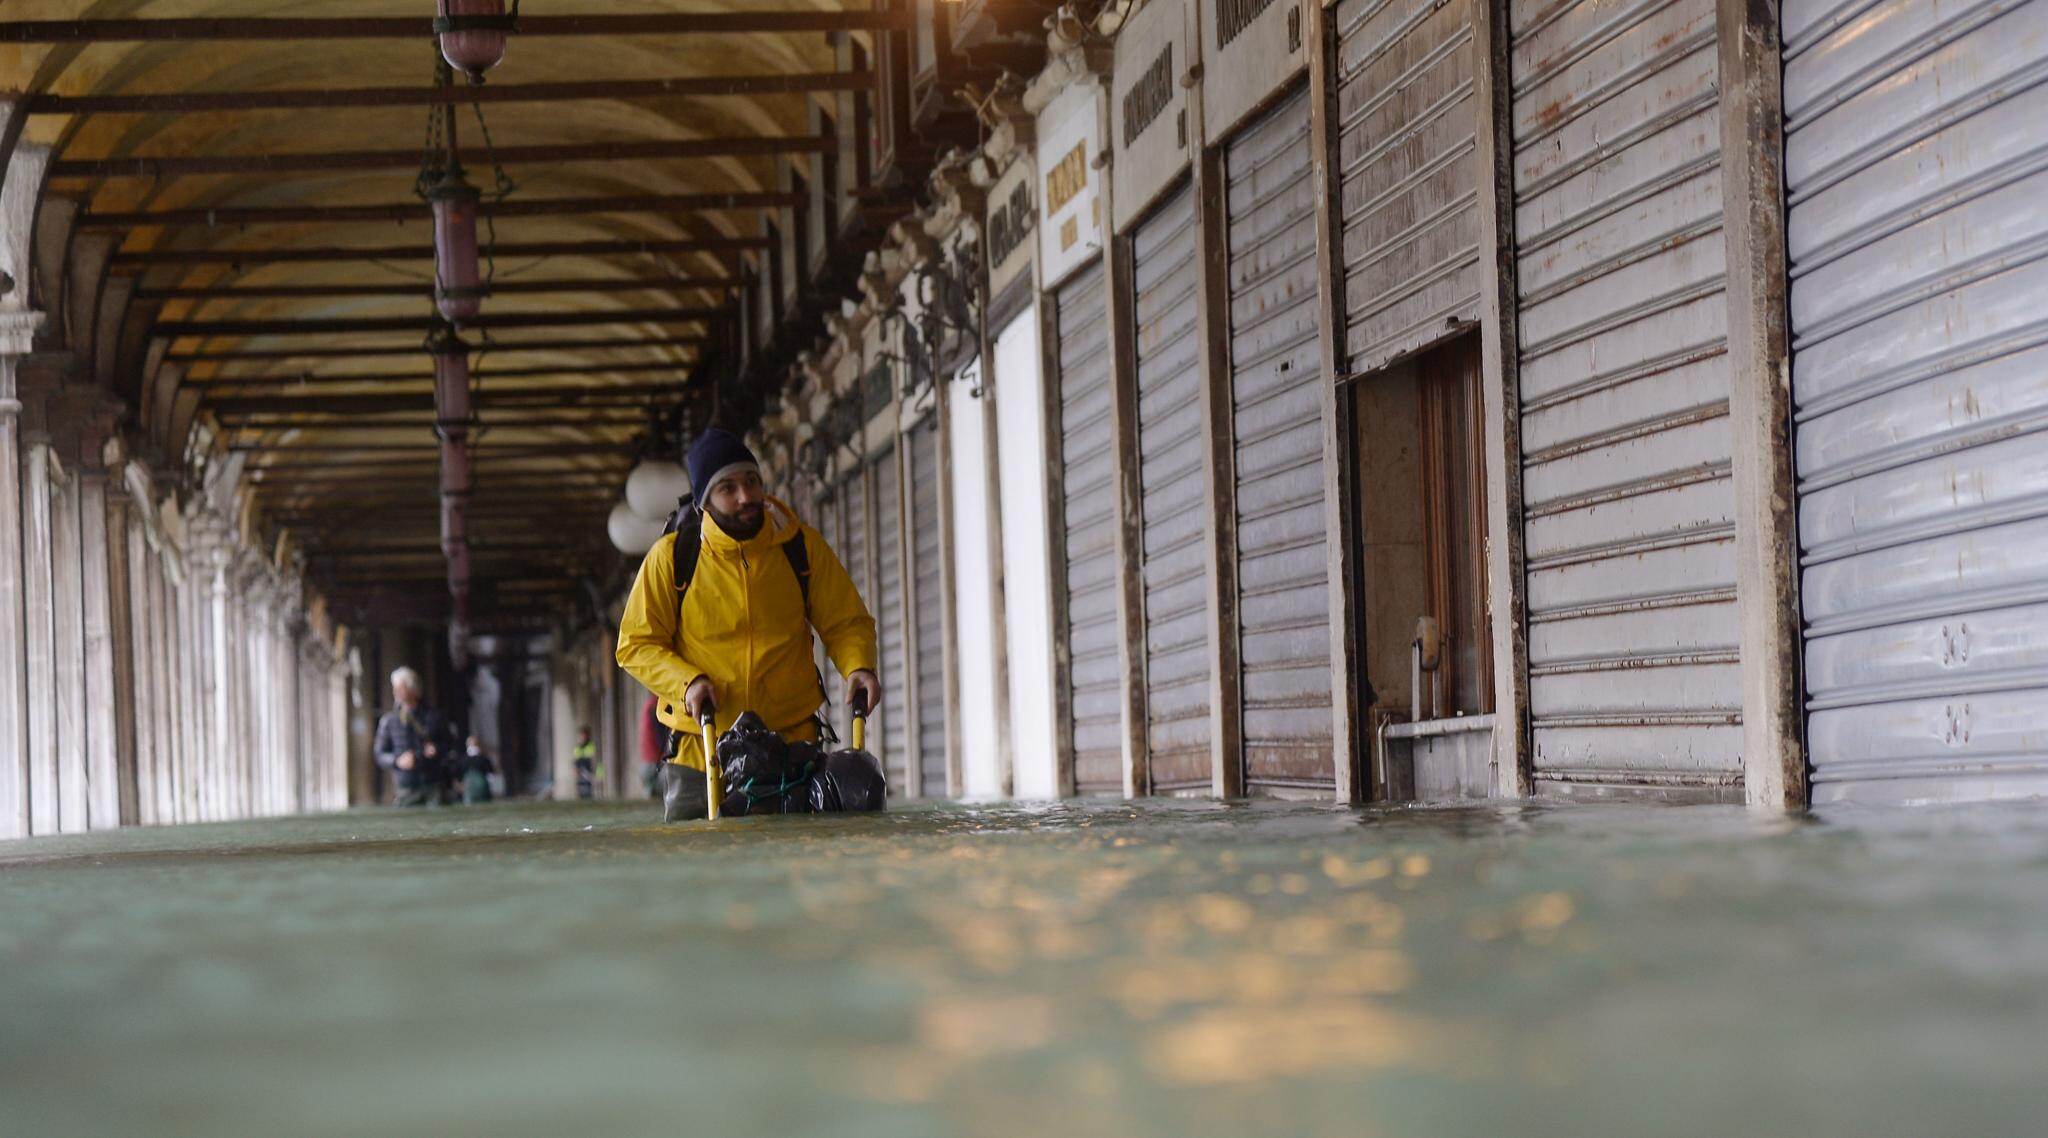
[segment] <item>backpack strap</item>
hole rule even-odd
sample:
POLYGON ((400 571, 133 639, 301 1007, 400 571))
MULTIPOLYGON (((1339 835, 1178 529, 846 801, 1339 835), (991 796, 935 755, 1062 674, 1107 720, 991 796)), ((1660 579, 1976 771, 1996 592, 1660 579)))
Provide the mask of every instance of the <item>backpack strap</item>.
POLYGON ((781 544, 781 548, 797 579, 802 596, 806 621, 811 617, 810 593, 811 569, 806 540, 800 525, 797 534, 781 544))
POLYGON ((693 506, 684 504, 674 516, 674 540, 671 551, 672 573, 677 600, 677 624, 680 629, 683 602, 700 558, 702 541, 701 516, 693 506))

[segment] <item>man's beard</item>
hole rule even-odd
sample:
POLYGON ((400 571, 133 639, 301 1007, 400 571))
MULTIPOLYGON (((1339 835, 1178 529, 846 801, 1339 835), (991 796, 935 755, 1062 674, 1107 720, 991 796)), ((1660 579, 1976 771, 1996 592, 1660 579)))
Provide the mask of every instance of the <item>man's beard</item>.
POLYGON ((727 514, 707 505, 706 510, 725 533, 738 541, 747 541, 759 534, 765 525, 766 517, 765 505, 744 506, 739 514, 727 514))

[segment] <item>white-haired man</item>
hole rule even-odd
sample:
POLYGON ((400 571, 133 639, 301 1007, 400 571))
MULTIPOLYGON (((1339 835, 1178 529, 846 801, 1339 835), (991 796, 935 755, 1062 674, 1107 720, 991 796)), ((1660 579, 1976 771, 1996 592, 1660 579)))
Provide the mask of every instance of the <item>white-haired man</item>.
POLYGON ((445 719, 422 701, 420 675, 410 667, 400 667, 389 676, 394 707, 380 718, 375 738, 374 753, 378 765, 392 775, 397 785, 397 804, 404 806, 439 805, 445 756, 452 753, 452 737, 445 719))

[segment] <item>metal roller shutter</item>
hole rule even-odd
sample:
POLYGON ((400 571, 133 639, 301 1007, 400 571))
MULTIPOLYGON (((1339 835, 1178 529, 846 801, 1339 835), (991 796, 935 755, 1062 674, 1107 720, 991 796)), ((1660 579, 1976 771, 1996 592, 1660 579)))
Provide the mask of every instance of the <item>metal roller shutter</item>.
POLYGON ((1471 98, 1476 67, 1468 0, 1345 0, 1337 7, 1342 249, 1347 367, 1352 374, 1366 374, 1438 340, 1455 324, 1477 322, 1480 289, 1475 141, 1477 115, 1471 98))
POLYGON ((876 548, 874 613, 877 623, 880 670, 885 686, 886 711, 874 720, 874 730, 880 734, 878 756, 882 759, 889 782, 899 796, 907 794, 912 785, 909 767, 910 718, 912 711, 905 700, 905 597, 900 526, 900 476, 896 449, 892 446, 870 461, 876 548))
MULTIPOLYGON (((810 520, 827 545, 843 560, 846 554, 840 521, 842 512, 840 497, 834 488, 828 487, 818 494, 814 515, 810 520)), ((842 680, 826 652, 822 640, 814 638, 814 653, 828 706, 827 716, 830 721, 836 724, 842 699, 842 680)))
POLYGON ((1516 0, 1511 6, 1514 168, 1521 354, 1520 372, 1531 703, 1537 792, 1672 787, 1739 796, 1741 730, 1728 394, 1715 6, 1712 0, 1516 0))
POLYGON ((1117 601, 1117 512, 1111 387, 1103 268, 1100 259, 1073 276, 1055 295, 1063 511, 1060 529, 1064 536, 1067 657, 1066 682, 1076 789, 1081 793, 1120 793, 1123 788, 1123 748, 1121 635, 1117 601))
MULTIPOLYGON (((869 571, 870 560, 868 554, 871 527, 868 515, 868 499, 865 468, 850 472, 841 483, 839 520, 841 540, 837 547, 843 564, 871 613, 879 620, 878 598, 869 571)), ((845 686, 842 678, 838 685, 835 722, 842 739, 850 740, 851 718, 845 699, 845 686)))
POLYGON ((940 467, 938 417, 934 412, 909 433, 911 524, 914 572, 911 605, 914 616, 916 689, 916 762, 920 773, 919 794, 929 797, 948 794, 946 739, 947 705, 945 688, 944 599, 942 594, 940 484, 945 472, 940 467))
POLYGON ((1153 793, 1212 787, 1211 660, 1207 531, 1198 303, 1197 230, 1193 191, 1186 185, 1168 195, 1153 215, 1137 226, 1132 241, 1135 305, 1147 722, 1148 784, 1153 793))
POLYGON ((1231 390, 1235 460, 1236 554, 1245 786, 1249 787, 1334 789, 1327 542, 1314 185, 1308 97, 1303 93, 1287 100, 1231 141, 1226 152, 1231 390))
POLYGON ((1782 9, 1792 364, 1812 790, 1815 802, 1993 798, 2048 793, 2048 486, 2048 117, 2048 0, 1943 7, 1907 0, 1852 3, 1792 0, 1782 9))

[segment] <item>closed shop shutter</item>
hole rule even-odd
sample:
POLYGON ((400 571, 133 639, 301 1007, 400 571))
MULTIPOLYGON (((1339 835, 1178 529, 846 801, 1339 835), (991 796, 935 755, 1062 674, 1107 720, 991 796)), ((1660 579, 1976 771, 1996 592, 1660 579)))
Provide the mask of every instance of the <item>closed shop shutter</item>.
POLYGON ((1517 0, 1511 5, 1514 169, 1531 712, 1537 792, 1662 787, 1740 795, 1740 700, 1728 404, 1715 6, 1712 0, 1517 0))
POLYGON ((1440 339, 1457 324, 1477 322, 1480 290, 1475 133, 1477 114, 1472 100, 1476 61, 1468 0, 1344 0, 1337 8, 1342 250, 1347 370, 1362 376, 1440 339))
POLYGON ((1792 0, 1782 9, 1792 364, 1812 790, 1815 802, 1995 798, 2048 792, 2048 429, 2048 34, 2048 0, 1944 7, 1894 0, 1871 4, 1792 0))
POLYGON ((900 477, 896 450, 892 447, 870 461, 876 550, 874 614, 877 624, 880 670, 886 693, 895 693, 885 713, 876 718, 874 728, 880 739, 868 741, 883 761, 889 784, 900 797, 912 787, 909 767, 911 710, 904 699, 906 652, 903 563, 900 527, 900 477))
POLYGON ((949 793, 947 774, 944 619, 946 603, 942 594, 940 480, 938 416, 934 412, 909 433, 911 524, 914 572, 911 602, 915 641, 916 705, 912 710, 918 724, 915 751, 920 777, 919 792, 926 797, 949 793))
POLYGON ((1132 241, 1135 303, 1147 725, 1148 785, 1154 793, 1212 787, 1211 663, 1204 424, 1198 323, 1197 229, 1192 188, 1185 185, 1167 196, 1155 213, 1137 226, 1132 241))
POLYGON ((1316 247, 1316 219, 1308 97, 1304 92, 1273 109, 1230 143, 1226 153, 1231 391, 1235 453, 1236 551, 1245 783, 1246 787, 1334 789, 1328 573, 1316 247))
POLYGON ((1119 793, 1123 790, 1121 636, 1117 600, 1118 569, 1115 449, 1103 266, 1099 259, 1061 286, 1055 297, 1060 418, 1059 433, 1063 472, 1061 533, 1064 539, 1067 655, 1066 692, 1076 789, 1081 793, 1119 793))
MULTIPOLYGON (((868 513, 868 499, 865 469, 855 469, 842 482, 839 496, 841 503, 839 518, 841 540, 837 548, 843 563, 869 610, 879 621, 880 611, 879 600, 870 573, 868 552, 871 529, 868 513)), ((842 739, 850 740, 851 719, 845 698, 843 679, 838 685, 835 722, 842 739)))
MULTIPOLYGON (((815 517, 810 520, 828 546, 843 560, 847 555, 841 520, 843 513, 841 496, 833 489, 829 487, 819 494, 815 517)), ((828 716, 835 724, 843 698, 841 677, 825 651, 822 640, 816 640, 814 647, 826 697, 829 707, 828 716)))

